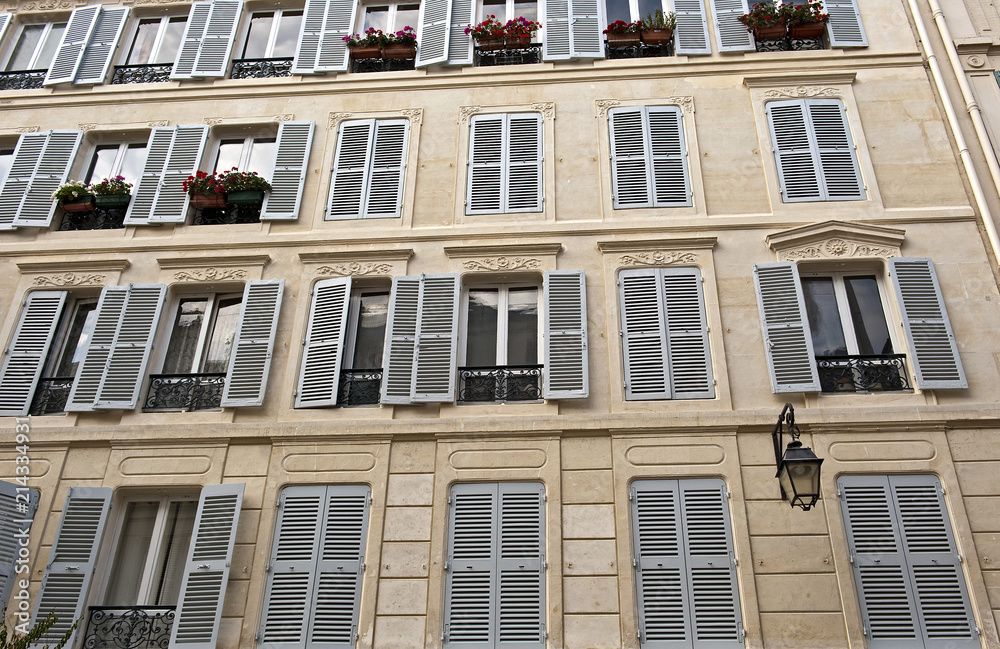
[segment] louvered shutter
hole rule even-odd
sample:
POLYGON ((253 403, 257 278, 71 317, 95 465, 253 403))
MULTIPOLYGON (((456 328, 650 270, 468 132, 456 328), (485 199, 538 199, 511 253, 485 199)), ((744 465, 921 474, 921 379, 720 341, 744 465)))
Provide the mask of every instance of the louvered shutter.
POLYGON ((43 85, 54 85, 62 83, 73 83, 85 50, 97 23, 101 5, 91 5, 74 9, 69 20, 45 77, 43 85))
POLYGON ((0 375, 0 416, 22 416, 27 414, 39 379, 41 375, 67 296, 66 291, 37 291, 29 294, 24 303, 10 344, 7 349, 0 375))
POLYGON ((708 31, 707 18, 705 7, 703 0, 671 0, 672 8, 676 15, 676 25, 674 37, 675 50, 677 55, 690 55, 711 54, 708 31))
POLYGON ((386 335, 381 392, 381 403, 400 404, 410 403, 412 392, 417 320, 419 311, 420 276, 395 276, 392 284, 386 329, 386 335))
POLYGON ((740 16, 748 12, 748 0, 711 0, 712 9, 716 28, 716 34, 720 51, 754 51, 755 47, 753 39, 745 26, 739 20, 740 16))
POLYGON ((274 171, 271 181, 272 189, 265 197, 260 216, 260 220, 294 220, 298 218, 301 199, 316 122, 282 122, 278 132, 274 171))
POLYGON ((581 271, 548 271, 544 274, 545 320, 543 337, 545 368, 543 383, 543 397, 547 399, 576 398, 587 398, 589 394, 589 368, 587 344, 587 317, 585 272, 581 271))
POLYGON ((620 272, 618 283, 622 325, 622 339, 626 400, 669 399, 672 395, 670 387, 670 367, 666 333, 664 325, 664 292, 661 288, 661 277, 658 269, 633 269, 620 272))
POLYGON ((646 207, 652 207, 652 194, 650 184, 648 143, 645 135, 646 123, 643 107, 612 108, 608 114, 611 149, 611 160, 613 191, 613 204, 615 209, 646 207))
POLYGON ((10 25, 12 20, 12 14, 8 13, 0 13, 0 41, 3 40, 10 25))
POLYGON ((506 172, 505 203, 503 212, 542 212, 542 171, 543 155, 541 115, 532 113, 526 114, 514 114, 506 116, 507 120, 506 172))
POLYGON ((569 0, 572 53, 573 58, 588 58, 603 59, 605 55, 602 31, 606 22, 604 18, 604 2, 600 0, 569 0))
POLYGON ((498 647, 510 646, 545 648, 545 609, 544 488, 538 483, 499 483, 498 529, 493 533, 500 538, 495 551, 497 558, 497 586, 496 639, 498 647))
POLYGON ((416 402, 450 402, 454 400, 457 362, 458 312, 460 281, 458 274, 428 274, 420 277, 420 296, 417 321, 411 401, 416 402))
POLYGON ((968 385, 933 263, 930 259, 912 258, 891 258, 889 262, 891 275, 913 364, 917 387, 924 389, 966 388, 968 385))
POLYGON ((185 31, 170 74, 170 79, 190 79, 201 47, 213 3, 207 0, 202 2, 193 2, 185 26, 185 31))
POLYGON ((204 486, 201 493, 174 621, 169 642, 171 647, 185 646, 194 649, 215 649, 222 610, 222 604, 228 579, 245 483, 204 486))
POLYGON ((465 34, 465 26, 476 23, 475 14, 477 3, 473 0, 451 0, 450 26, 447 47, 447 63, 453 65, 470 65, 473 61, 473 44, 471 36, 465 34))
POLYGON ((695 268, 665 268, 660 270, 664 296, 665 320, 669 353, 671 389, 674 399, 715 398, 714 381, 709 350, 708 329, 706 317, 701 272, 695 268))
POLYGON ((82 138, 82 131, 50 131, 34 172, 25 192, 20 208, 17 212, 13 221, 14 226, 48 227, 51 223, 57 205, 50 196, 68 179, 70 169, 82 138))
POLYGON ((805 106, 802 100, 767 102, 766 107, 782 195, 782 202, 796 202, 822 200, 822 194, 818 155, 813 142, 809 136, 809 129, 806 119, 805 106))
MULTIPOLYGON (((418 50, 415 65, 421 67, 444 62, 448 59, 450 42, 455 34, 451 19, 453 8, 450 0, 426 0, 420 4, 417 33, 418 50)), ((459 0, 467 5, 471 5, 471 0, 459 0)), ((463 37, 470 42, 471 38, 463 33, 463 37)), ((465 28, 471 21, 462 26, 463 32, 465 28)), ((471 50, 469 56, 471 60, 471 50)))
MULTIPOLYGON (((106 487, 70 487, 54 542, 50 552, 45 574, 37 598, 37 602, 31 626, 50 615, 58 618, 35 647, 41 647, 59 642, 77 620, 82 619, 87 602, 87 597, 111 502, 112 490, 106 487)), ((78 626, 64 646, 72 647, 81 630, 78 626)))
POLYGON ((571 11, 570 0, 543 0, 545 13, 543 52, 544 61, 565 60, 571 58, 572 49, 571 38, 571 11))
POLYGON ((169 150, 166 156, 158 192, 149 215, 149 223, 183 223, 186 218, 190 196, 183 191, 183 184, 196 170, 201 159, 208 134, 208 126, 203 125, 175 126, 169 150))
MULTIPOLYGON (((135 409, 140 389, 144 381, 145 372, 152 346, 152 342, 162 307, 166 288, 164 284, 131 284, 128 288, 127 297, 121 312, 121 317, 107 356, 107 364, 93 405, 95 409, 135 409)), ((95 344, 97 337, 92 337, 91 346, 95 344)), ((82 377, 78 370, 78 380, 82 377)))
POLYGON ((495 610, 497 595, 496 573, 497 535, 496 530, 498 484, 455 484, 451 491, 448 532, 448 560, 446 566, 444 641, 446 645, 485 647, 496 645, 496 619, 495 610))
POLYGON ((109 67, 130 10, 126 7, 108 8, 102 7, 97 19, 96 26, 84 51, 83 56, 75 76, 74 84, 104 84, 109 67))
POLYGON ((753 274, 772 389, 773 393, 812 391, 820 391, 820 387, 812 341, 800 280, 795 264, 790 262, 754 265, 753 274))
POLYGON ((816 149, 822 171, 825 200, 862 200, 866 197, 856 157, 855 147, 851 138, 843 105, 839 100, 807 100, 806 104, 812 133, 816 141, 816 149))
POLYGON ((468 167, 468 186, 466 202, 466 214, 498 213, 503 212, 506 115, 477 116, 471 118, 470 149, 468 167))
POLYGON ((29 133, 21 135, 14 152, 12 163, 4 182, 0 188, 0 229, 7 230, 13 229, 13 223, 19 212, 49 137, 47 133, 29 133))
POLYGON ((263 402, 268 374, 272 358, 278 318, 280 310, 285 280, 248 281, 245 289, 221 402, 221 407, 260 406, 263 402))
MULTIPOLYGON (((143 171, 135 185, 124 221, 125 225, 143 225, 149 223, 162 182, 167 158, 175 131, 175 127, 154 127, 148 140, 143 171)), ((183 185, 177 190, 182 191, 183 185)))
POLYGON ((370 159, 375 128, 375 120, 347 121, 341 124, 332 176, 331 187, 326 219, 350 219, 361 218, 364 213, 364 203, 369 181, 370 159))
MULTIPOLYGON (((27 547, 28 535, 22 535, 22 531, 30 529, 38 505, 39 493, 36 489, 18 485, 10 482, 0 481, 0 607, 5 606, 9 600, 17 582, 21 579, 17 575, 19 553, 20 547, 27 547)), ((22 568, 20 574, 25 575, 26 563, 21 563, 22 568)), ((19 476, 14 480, 26 480, 27 476, 19 476)))
POLYGON ((296 394, 295 408, 331 406, 336 405, 343 357, 352 282, 350 277, 327 279, 316 283, 312 293, 312 300, 306 334, 303 344, 303 353, 296 394))
POLYGON ((681 511, 676 480, 638 480, 631 484, 632 543, 636 580, 640 644, 644 647, 691 647, 689 586, 683 552, 683 533, 680 521, 681 511))
POLYGON ((192 77, 201 78, 221 78, 226 75, 231 51, 242 10, 242 0, 213 0, 206 27, 192 71, 192 77))
POLYGON ((292 70, 293 74, 308 74, 347 70, 348 60, 348 50, 343 37, 349 34, 355 22, 357 7, 357 0, 307 0, 298 44, 292 70))
POLYGON ((832 47, 862 47, 868 45, 867 39, 860 15, 860 10, 856 0, 825 0, 824 7, 830 18, 827 24, 827 29, 832 47))
POLYGON ((96 310, 95 325, 85 352, 80 363, 65 407, 65 412, 94 410, 94 404, 107 367, 108 360, 126 301, 129 287, 125 286, 108 286, 103 289, 96 310))
POLYGON ((405 159, 408 143, 408 120, 376 120, 374 128, 374 139, 370 161, 369 179, 363 216, 368 218, 399 217, 401 213, 401 208, 405 167, 405 159))
POLYGON ((688 206, 692 204, 687 165, 687 154, 680 107, 674 106, 650 107, 645 109, 648 120, 649 145, 654 207, 688 206))

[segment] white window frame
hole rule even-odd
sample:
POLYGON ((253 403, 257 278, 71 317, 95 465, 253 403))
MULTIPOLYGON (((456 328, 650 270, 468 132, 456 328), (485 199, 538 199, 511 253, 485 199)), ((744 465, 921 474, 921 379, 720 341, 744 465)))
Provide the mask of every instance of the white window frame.
MULTIPOLYGON (((254 132, 228 134, 224 131, 220 133, 212 133, 210 142, 211 162, 207 167, 221 173, 230 169, 217 169, 222 145, 236 142, 242 140, 242 148, 237 168, 241 171, 258 171, 249 167, 254 145, 269 140, 276 152, 277 148, 277 133, 264 128, 252 130, 254 132)), ((270 156, 272 170, 270 176, 260 175, 270 181, 273 174, 274 156, 270 156)))
MULTIPOLYGON (((167 61, 155 62, 163 45, 163 38, 170 23, 176 21, 186 26, 188 18, 186 14, 174 14, 163 16, 137 16, 132 25, 132 29, 129 34, 128 47, 123 48, 119 65, 125 66, 130 65, 173 65, 177 52, 167 61), (153 21, 158 19, 159 25, 156 29, 156 37, 153 41, 153 46, 149 52, 149 60, 144 63, 129 63, 128 59, 135 44, 135 40, 139 33, 140 23, 153 21)), ((181 40, 177 46, 179 50, 184 38, 184 30, 181 29, 181 40)))
MULTIPOLYGON (((92 313, 96 313, 96 309, 99 299, 98 295, 78 296, 73 292, 69 292, 62 312, 59 318, 55 334, 47 357, 43 363, 40 379, 49 377, 56 378, 55 372, 59 364, 59 360, 68 350, 67 345, 72 324, 76 318, 81 306, 91 304, 95 306, 92 313)), ((85 333, 81 330, 81 337, 85 333)), ((76 346, 79 348, 79 339, 76 346)))
MULTIPOLYGON (((282 19, 285 13, 299 13, 303 22, 305 17, 303 8, 282 8, 276 7, 268 9, 263 7, 249 12, 245 20, 245 26, 238 40, 242 45, 240 52, 240 58, 263 59, 274 58, 273 51, 282 19), (246 53, 247 42, 249 38, 253 17, 271 13, 273 20, 264 53, 250 57, 246 53)), ((303 30, 300 21, 299 34, 303 30)))
MULTIPOLYGON (((204 372, 206 347, 210 335, 215 331, 220 301, 240 297, 239 305, 242 310, 243 289, 235 291, 222 291, 211 293, 182 293, 174 296, 169 301, 169 307, 165 314, 169 317, 164 319, 165 329, 163 336, 162 352, 157 366, 162 368, 166 362, 166 353, 177 325, 177 321, 182 302, 188 300, 206 299, 205 315, 199 334, 191 369, 180 374, 196 374, 204 372)), ((230 355, 227 363, 232 360, 232 355, 235 351, 235 347, 230 350, 230 355)))
MULTIPOLYGON (((86 181, 95 183, 103 179, 102 177, 94 176, 87 181, 87 176, 91 173, 91 169, 95 166, 97 153, 101 149, 109 149, 113 146, 117 146, 118 150, 112 163, 111 171, 105 178, 113 178, 120 174, 128 149, 135 148, 139 145, 148 152, 148 133, 138 138, 124 138, 119 141, 110 140, 97 142, 90 148, 89 155, 85 158, 84 165, 81 169, 80 177, 86 181)), ((138 180, 138 176, 130 180, 134 185, 138 180)), ((143 169, 139 169, 140 177, 143 169)))
POLYGON ((16 143, 9 146, 0 144, 0 159, 7 159, 5 166, 0 166, 0 186, 1 188, 9 172, 10 167, 13 162, 16 143))
POLYGON ((397 11, 400 6, 415 6, 419 9, 420 4, 419 0, 388 0, 384 2, 380 2, 377 0, 371 0, 367 2, 362 2, 358 8, 356 26, 356 33, 362 33, 365 29, 365 25, 367 17, 367 10, 371 7, 379 6, 377 7, 388 6, 388 12, 387 22, 388 28, 386 32, 395 32, 403 29, 404 27, 409 26, 416 30, 419 23, 419 13, 415 20, 410 25, 397 24, 397 11))
POLYGON ((458 365, 462 368, 466 363, 467 347, 469 340, 468 322, 469 294, 471 290, 484 289, 498 289, 497 347, 495 351, 495 366, 505 366, 509 364, 506 356, 508 337, 508 319, 509 293, 510 289, 535 288, 537 298, 537 341, 536 352, 537 364, 544 364, 543 354, 544 302, 541 277, 536 281, 531 280, 496 283, 484 281, 471 283, 467 285, 463 282, 460 307, 460 342, 458 354, 458 365))
MULTIPOLYGON (((21 39, 26 28, 38 25, 44 25, 42 34, 32 53, 29 66, 22 71, 30 71, 46 69, 51 65, 52 61, 49 61, 45 68, 38 67, 37 59, 51 34, 52 30, 56 25, 61 25, 64 29, 68 24, 68 18, 66 21, 52 20, 48 21, 28 22, 21 24, 18 29, 16 37, 11 40, 11 44, 4 62, 4 71, 15 72, 20 70, 7 70, 17 46, 21 39)), ((58 42, 52 52, 53 59, 58 51, 58 42)))
MULTIPOLYGON (((387 282, 383 286, 373 285, 353 286, 350 294, 348 310, 348 317, 343 348, 342 370, 365 369, 381 369, 379 368, 353 368, 356 347, 358 330, 360 322, 360 310, 362 297, 366 295, 386 295, 388 308, 388 299, 391 295, 391 283, 387 282)), ((383 338, 383 358, 385 350, 383 338)))

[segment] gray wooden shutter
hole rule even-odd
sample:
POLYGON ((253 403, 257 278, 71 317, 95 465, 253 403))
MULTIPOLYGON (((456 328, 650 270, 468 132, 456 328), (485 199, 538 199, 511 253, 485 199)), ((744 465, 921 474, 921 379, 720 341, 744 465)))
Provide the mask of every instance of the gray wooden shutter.
MULTIPOLYGON (((37 291, 29 294, 24 302, 11 342, 7 349, 0 375, 0 416, 22 416, 27 414, 39 379, 41 375, 67 296, 66 291, 37 291)), ((7 600, 0 599, 0 605, 7 600)))
POLYGON ((604 19, 604 2, 600 0, 569 0, 572 53, 573 58, 588 58, 603 59, 605 55, 602 31, 606 23, 604 19))
POLYGON ((652 194, 650 184, 648 140, 645 136, 646 126, 643 107, 628 107, 626 108, 612 108, 608 113, 608 117, 611 151, 611 161, 613 192, 613 205, 615 209, 652 207, 652 194))
POLYGON ((272 190, 265 197, 260 216, 260 220, 294 220, 298 218, 310 151, 315 128, 315 122, 289 122, 281 122, 279 127, 273 176, 271 180, 272 190))
POLYGON ((768 366, 773 393, 812 391, 821 391, 809 325, 799 275, 793 262, 780 262, 754 265, 753 274, 768 366))
POLYGON ((336 405, 343 357, 352 282, 350 277, 326 279, 316 283, 312 292, 312 300, 305 338, 303 342, 303 353, 296 393, 295 408, 331 406, 336 405))
POLYGON ((458 312, 460 281, 458 274, 428 274, 420 277, 420 296, 416 329, 411 402, 450 402, 454 400, 457 364, 458 312))
POLYGON ((361 218, 364 214, 364 204, 369 182, 370 160, 376 120, 344 121, 340 126, 336 156, 332 173, 331 187, 326 219, 352 219, 361 218))
POLYGON ((889 262, 891 275, 913 364, 917 387, 924 389, 939 389, 966 388, 968 385, 933 263, 930 259, 916 258, 891 258, 889 262))
POLYGON ((571 13, 570 0, 543 0, 545 21, 543 49, 543 57, 544 61, 565 60, 571 59, 572 54, 571 31, 571 13))
POLYGON ((753 39, 745 26, 739 20, 739 16, 748 12, 748 0, 711 0, 712 8, 716 29, 719 51, 754 51, 755 47, 753 39))
POLYGON ((103 84, 129 13, 128 7, 106 8, 102 7, 97 19, 96 25, 85 49, 75 76, 74 84, 103 84))
POLYGON ((415 354, 416 332, 419 309, 420 287, 420 276, 395 276, 392 283, 386 329, 386 338, 383 367, 383 378, 381 386, 381 403, 405 404, 411 402, 415 354))
POLYGON ((24 194, 22 203, 13 220, 13 226, 49 227, 56 209, 56 204, 50 196, 63 183, 68 179, 69 172, 82 139, 82 131, 50 131, 30 181, 24 194))
POLYGON ((455 484, 451 491, 448 532, 448 558, 446 566, 446 578, 444 640, 445 645, 486 647, 495 645, 496 616, 494 612, 497 596, 496 571, 497 539, 496 528, 498 504, 497 484, 455 484))
POLYGON ((397 217, 401 216, 402 199, 408 141, 409 119, 400 120, 376 120, 374 126, 374 140, 371 153, 366 196, 363 217, 370 218, 397 217))
POLYGON ((350 33, 355 20, 358 5, 357 0, 307 0, 298 44, 292 70, 296 74, 310 74, 326 72, 346 71, 348 63, 348 49, 342 38, 350 33))
MULTIPOLYGON (((143 171, 135 185, 124 221, 125 225, 143 225, 149 223, 163 179, 163 174, 171 144, 174 137, 175 127, 154 127, 147 142, 146 155, 143 171)), ((182 191, 183 184, 177 191, 182 191)))
POLYGON ((192 77, 201 78, 221 78, 225 76, 228 68, 230 54, 242 11, 242 0, 213 0, 200 46, 192 71, 192 77))
POLYGON ((8 13, 0 13, 0 41, 4 41, 3 40, 12 21, 12 14, 8 13))
POLYGON ((680 521, 681 512, 677 480, 639 480, 632 483, 630 496, 633 530, 632 539, 636 586, 640 645, 646 647, 692 646, 690 628, 690 601, 686 569, 683 553, 683 533, 680 521))
MULTIPOLYGON (((452 24, 451 15, 453 10, 451 0, 426 0, 420 4, 417 31, 418 50, 415 65, 421 67, 444 62, 448 59, 450 42, 454 37, 455 28, 452 24)), ((472 39, 464 34, 464 27, 472 21, 461 26, 462 36, 467 42, 472 39)), ((462 0, 467 5, 471 5, 470 0, 462 0)), ((469 47, 469 60, 471 64, 471 47, 469 47)))
MULTIPOLYGON (((13 229, 14 221, 19 212, 50 134, 46 133, 27 133, 20 136, 16 145, 10 169, 0 189, 0 229, 5 230, 13 229)), ((47 199, 47 205, 52 204, 51 199, 47 199)))
POLYGON ((117 332, 128 295, 129 286, 108 286, 103 289, 96 310, 95 326, 83 357, 79 365, 65 408, 66 412, 79 411, 90 411, 94 409, 94 404, 107 367, 108 358, 117 332))
MULTIPOLYGON (((466 26, 475 23, 475 14, 477 3, 473 0, 451 0, 450 26, 447 47, 447 63, 453 65, 471 65, 473 61, 473 45, 472 38, 464 32, 466 26)), ((442 0, 428 0, 432 2, 442 0)))
POLYGON ((215 649, 221 619, 223 598, 230 571, 237 526, 245 483, 206 485, 201 493, 174 621, 169 642, 171 647, 189 647, 193 649, 215 649))
MULTIPOLYGON (((111 502, 112 490, 106 487, 70 487, 37 599, 31 626, 51 614, 58 618, 35 647, 40 647, 58 642, 83 615, 86 607, 88 593, 102 539, 111 502)), ((78 627, 66 643, 71 648, 82 629, 78 627)))
POLYGON ((860 10, 856 0, 825 0, 824 7, 830 18, 827 24, 827 29, 832 47, 863 47, 868 45, 867 39, 860 15, 860 10))
POLYGON ((472 117, 470 131, 470 148, 468 164, 468 183, 466 209, 466 214, 486 214, 503 212, 505 165, 506 115, 477 115, 472 117))
POLYGON ((815 99, 805 101, 811 126, 811 132, 816 142, 816 150, 822 171, 824 194, 824 200, 864 200, 866 195, 856 157, 856 150, 850 134, 843 104, 840 100, 815 99))
POLYGON ((149 215, 149 223, 183 223, 186 218, 190 196, 183 191, 183 182, 196 171, 202 156, 209 129, 207 125, 183 125, 175 127, 169 150, 166 156, 158 192, 149 215))
POLYGON ((670 362, 670 375, 672 398, 679 399, 714 398, 715 394, 711 362, 701 272, 696 268, 665 268, 660 270, 664 296, 664 315, 670 362))
POLYGON ((691 206, 692 200, 687 164, 687 155, 681 109, 676 106, 658 106, 645 108, 648 125, 649 148, 651 161, 650 166, 653 190, 653 207, 691 206))
POLYGON ((543 397, 547 399, 584 398, 589 397, 589 370, 587 336, 586 284, 584 270, 574 271, 546 271, 544 275, 545 319, 543 338, 545 367, 543 379, 543 397))
POLYGON ((766 108, 778 173, 783 203, 822 200, 821 180, 819 174, 819 161, 809 134, 809 129, 806 121, 805 106, 802 100, 767 102, 766 108))
POLYGON ((658 269, 643 268, 620 271, 618 280, 621 316, 621 326, 626 400, 670 399, 672 395, 670 387, 670 367, 666 331, 663 320, 665 298, 658 269))
POLYGON ((705 5, 703 0, 672 0, 672 8, 676 15, 676 26, 674 38, 675 44, 675 50, 678 55, 698 55, 711 54, 705 5))
POLYGON ((495 550, 497 564, 496 573, 497 600, 496 605, 496 647, 512 646, 544 649, 546 636, 545 608, 544 487, 539 483, 499 483, 498 488, 498 524, 494 534, 500 538, 495 550))
POLYGON ((507 142, 504 153, 506 158, 505 212, 541 212, 543 203, 543 159, 542 120, 541 115, 533 113, 507 115, 507 142))
POLYGON ((210 1, 192 2, 188 18, 185 25, 185 31, 170 74, 170 79, 190 79, 198 56, 205 33, 212 5, 210 1))
POLYGON ((4 605, 8 603, 17 582, 28 577, 26 570, 29 566, 27 562, 17 563, 20 548, 27 547, 32 522, 38 505, 39 493, 36 489, 23 486, 28 478, 27 474, 13 478, 20 483, 0 481, 0 604, 4 605), (18 573, 25 576, 21 578, 17 577, 18 573))
POLYGON ((54 85, 62 83, 73 83, 86 47, 96 26, 101 8, 100 4, 74 8, 45 77, 43 85, 54 85))
POLYGON ((260 406, 263 402, 267 379, 273 353, 273 349, 284 286, 283 280, 250 281, 246 285, 221 402, 221 407, 260 406))

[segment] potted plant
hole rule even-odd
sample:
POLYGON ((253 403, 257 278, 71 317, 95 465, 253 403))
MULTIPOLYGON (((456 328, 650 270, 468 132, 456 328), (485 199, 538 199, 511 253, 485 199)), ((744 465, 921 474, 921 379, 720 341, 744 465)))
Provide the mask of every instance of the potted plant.
POLYGON ((486 19, 475 25, 468 25, 465 29, 466 34, 472 36, 480 50, 498 50, 504 48, 505 25, 499 22, 494 15, 489 15, 486 19))
POLYGON ((649 13, 641 22, 641 31, 640 33, 642 42, 651 45, 665 45, 669 43, 676 27, 676 16, 674 12, 664 13, 661 9, 657 9, 649 13))
POLYGON ((607 44, 608 48, 618 48, 634 46, 638 46, 640 42, 640 32, 642 25, 642 21, 626 22, 622 20, 618 20, 608 25, 603 32, 606 36, 607 44))
POLYGON ((125 181, 123 176, 119 175, 112 178, 106 178, 97 183, 93 183, 89 186, 89 190, 94 196, 97 207, 108 209, 122 209, 128 206, 131 196, 132 184, 125 181))
POLYGON ((504 38, 505 46, 510 49, 516 49, 530 46, 534 33, 541 27, 540 23, 526 19, 522 15, 507 22, 504 27, 504 38))
POLYGON ((403 29, 386 36, 386 41, 382 46, 382 58, 387 59, 413 59, 416 55, 416 34, 414 29, 410 26, 405 26, 403 29))
POLYGON ((55 201, 59 201, 60 205, 65 212, 84 212, 93 211, 95 207, 94 196, 90 191, 86 184, 81 181, 70 181, 60 185, 51 195, 51 199, 55 201))
POLYGON ((342 38, 347 44, 352 59, 374 59, 381 58, 381 47, 386 40, 385 34, 380 30, 370 27, 362 34, 351 34, 342 38))
POLYGON ((823 4, 817 0, 811 0, 807 3, 799 5, 783 4, 781 9, 788 27, 789 37, 794 38, 820 38, 825 31, 826 24, 829 20, 829 15, 823 12, 823 4))
POLYGON ((232 205, 261 205, 265 192, 271 191, 272 187, 268 181, 260 176, 255 172, 240 171, 235 167, 230 170, 219 174, 220 181, 225 190, 226 203, 232 205))
POLYGON ((183 190, 191 196, 190 202, 192 206, 199 209, 210 208, 225 208, 225 188, 216 172, 210 174, 199 170, 183 183, 183 190))
POLYGON ((741 15, 739 19, 754 36, 756 41, 783 39, 786 34, 785 15, 777 5, 775 0, 766 0, 754 4, 749 13, 741 15))

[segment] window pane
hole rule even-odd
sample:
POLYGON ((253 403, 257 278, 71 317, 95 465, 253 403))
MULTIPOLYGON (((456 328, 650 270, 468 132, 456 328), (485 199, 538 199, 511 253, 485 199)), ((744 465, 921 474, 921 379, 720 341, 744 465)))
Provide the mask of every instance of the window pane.
POLYGON ((138 143, 128 145, 121 167, 118 173, 125 178, 126 181, 135 185, 138 181, 141 175, 145 162, 147 154, 146 143, 139 144, 138 143))
POLYGON ((88 171, 84 179, 87 183, 100 181, 111 176, 114 165, 120 146, 116 144, 114 145, 102 145, 97 147, 93 157, 88 171))
POLYGON ((245 142, 242 138, 238 140, 223 140, 220 144, 214 171, 224 171, 229 170, 235 167, 239 168, 245 142))
POLYGON ((176 606, 179 596, 183 573, 194 525, 198 502, 190 501, 170 503, 170 507, 165 525, 164 534, 156 564, 157 573, 153 576, 150 604, 158 606, 176 606))
POLYGON ((499 289, 476 289, 469 292, 466 362, 466 366, 493 366, 497 364, 497 322, 499 289))
POLYGON ((508 291, 508 320, 507 365, 531 365, 537 363, 538 329, 538 292, 536 288, 513 288, 508 291))
POLYGON ((483 0, 482 7, 481 20, 491 15, 495 16, 498 21, 502 22, 506 22, 506 0, 483 0))
POLYGON ((64 32, 66 27, 64 22, 59 24, 53 24, 43 43, 42 47, 33 65, 33 69, 47 69, 50 64, 64 32))
POLYGON ((641 19, 645 17, 659 9, 663 9, 660 0, 638 0, 638 6, 640 14, 636 19, 641 19))
POLYGON ((372 6, 366 8, 362 32, 363 31, 373 27, 378 30, 388 31, 388 22, 389 6, 372 6))
POLYGON ((276 154, 276 138, 257 138, 252 142, 249 160, 246 171, 255 171, 262 177, 270 181, 273 176, 274 166, 276 154))
POLYGON ((186 25, 187 17, 175 17, 170 19, 163 34, 160 45, 152 63, 164 64, 169 63, 173 63, 177 55, 186 25))
POLYGON ((268 55, 266 50, 274 20, 272 11, 265 13, 256 13, 251 18, 246 41, 243 53, 243 58, 262 58, 268 55))
POLYGON ((209 342, 202 372, 227 372, 240 312, 242 297, 233 297, 218 300, 217 309, 214 325, 209 342))
POLYGON ((78 305, 74 314, 64 341, 58 362, 53 374, 54 377, 70 377, 75 376, 78 365, 88 344, 90 337, 93 332, 96 321, 96 302, 86 302, 78 305))
POLYGON ((275 42, 271 56, 275 58, 285 58, 294 56, 302 21, 303 12, 299 11, 287 11, 283 13, 279 22, 275 42))
POLYGON ((130 606, 139 604, 138 595, 152 538, 152 534, 158 509, 159 502, 131 502, 126 505, 125 520, 113 560, 108 587, 104 600, 105 606, 130 606))
POLYGON ((533 0, 515 0, 512 19, 520 16, 532 21, 537 21, 538 10, 537 9, 537 2, 533 0))
POLYGON ((13 160, 14 154, 13 149, 0 149, 0 185, 1 187, 8 173, 13 160))
POLYGON ((893 349, 880 298, 876 278, 872 277, 849 277, 844 279, 852 321, 859 349, 858 353, 863 355, 882 354, 893 354, 893 349))
POLYGON ((360 296, 360 311, 358 319, 358 327, 351 368, 356 369, 374 369, 382 367, 383 359, 383 350, 389 298, 389 293, 373 293, 360 296))
POLYGON ((20 71, 29 69, 34 54, 45 28, 45 25, 25 25, 16 44, 6 67, 6 71, 20 71))
POLYGON ((802 284, 815 354, 818 356, 847 355, 848 351, 836 299, 832 278, 802 278, 802 284))
POLYGON ((177 317, 173 327, 167 349, 162 371, 165 374, 187 374, 196 371, 194 367, 199 339, 204 321, 207 304, 207 299, 187 299, 180 302, 177 317))
POLYGON ((412 5, 398 5, 395 20, 394 30, 398 31, 408 26, 415 29, 418 24, 419 12, 419 3, 412 5))
POLYGON ((126 62, 127 65, 136 65, 149 63, 156 37, 159 31, 161 22, 160 19, 148 19, 140 21, 126 62))
POLYGON ((627 22, 631 22, 631 17, 630 8, 628 0, 606 0, 605 4, 606 6, 607 20, 609 24, 619 20, 627 22))

